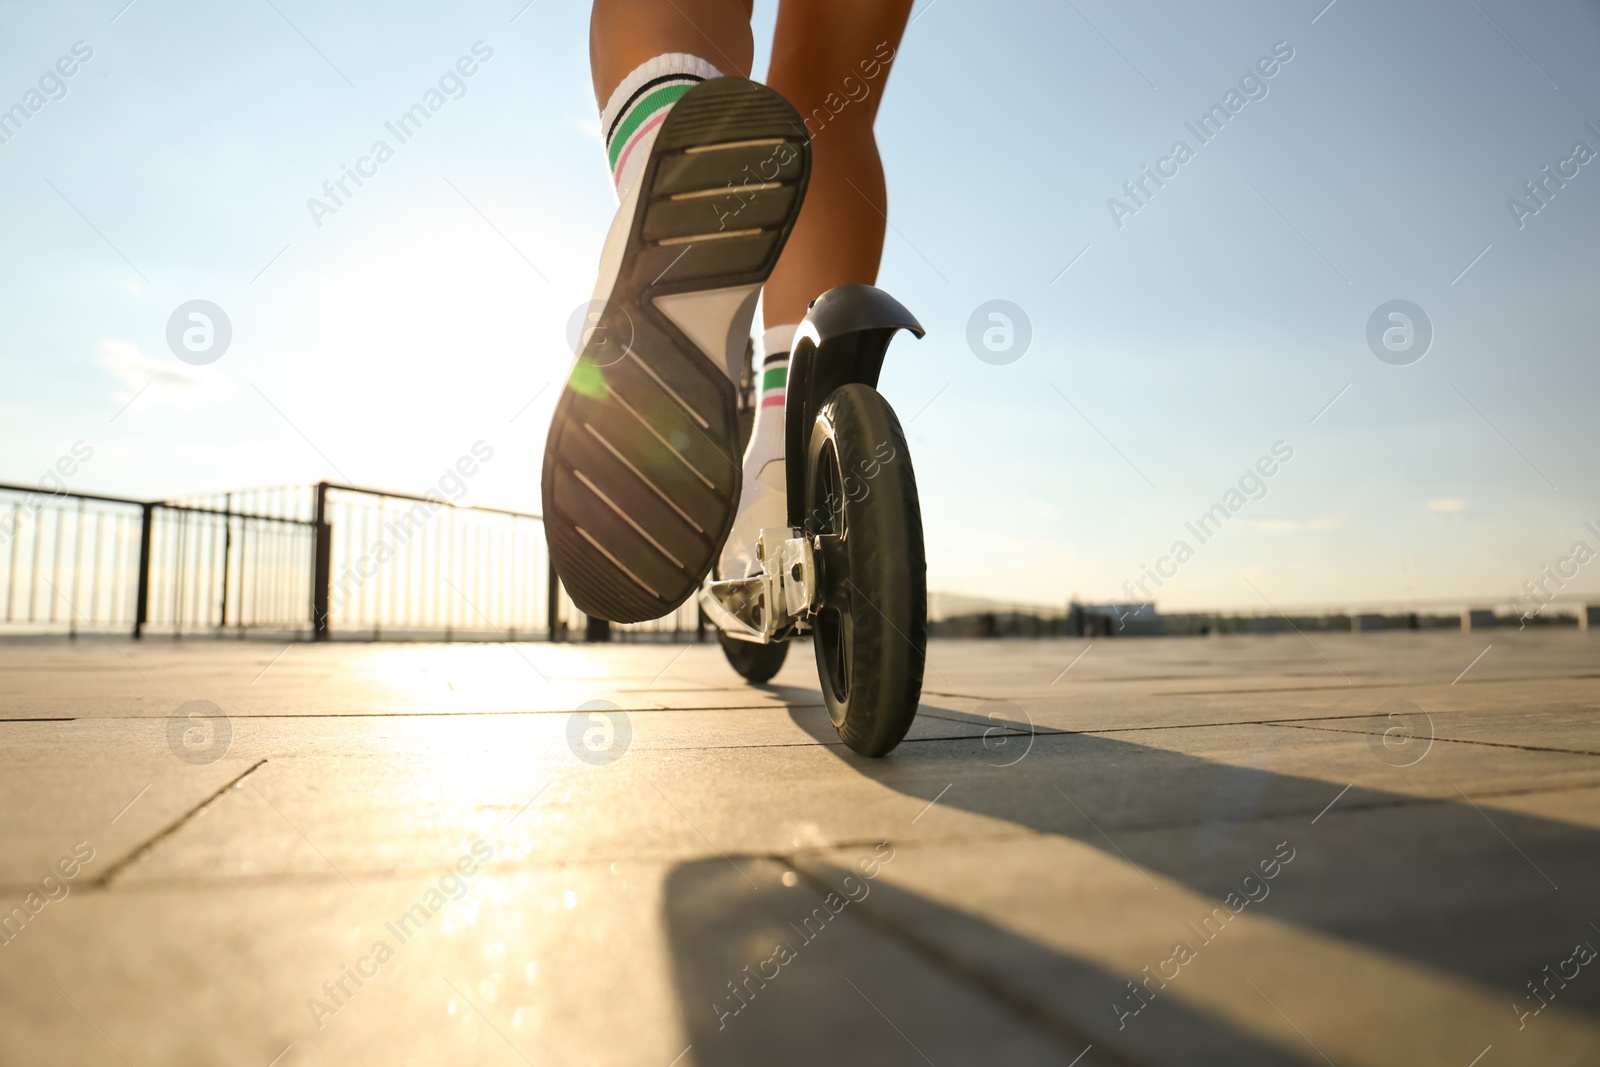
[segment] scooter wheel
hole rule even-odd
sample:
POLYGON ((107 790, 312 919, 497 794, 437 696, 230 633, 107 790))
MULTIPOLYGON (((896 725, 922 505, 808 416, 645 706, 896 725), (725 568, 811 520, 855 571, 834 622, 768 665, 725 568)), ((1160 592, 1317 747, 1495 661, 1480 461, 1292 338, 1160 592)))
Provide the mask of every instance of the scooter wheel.
POLYGON ((758 685, 766 683, 778 673, 786 659, 788 648, 788 642, 777 642, 769 644, 758 644, 732 638, 719 631, 718 638, 727 659, 734 670, 750 683, 758 685))
POLYGON ((862 755, 881 756, 893 749, 909 730, 919 703, 926 651, 926 566, 918 493, 904 432, 886 400, 873 388, 859 383, 843 385, 829 396, 814 419, 806 456, 804 527, 818 559, 820 603, 812 625, 820 684, 832 722, 845 744, 862 755))

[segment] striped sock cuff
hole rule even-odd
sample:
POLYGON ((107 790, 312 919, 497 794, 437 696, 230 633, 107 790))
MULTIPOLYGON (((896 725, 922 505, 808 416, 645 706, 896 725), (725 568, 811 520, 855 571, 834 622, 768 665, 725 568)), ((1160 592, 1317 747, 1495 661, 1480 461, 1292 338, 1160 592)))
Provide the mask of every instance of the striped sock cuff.
POLYGON ((765 408, 771 406, 781 407, 785 404, 788 352, 768 356, 762 363, 758 390, 760 407, 765 408))
POLYGON ((766 329, 762 336, 762 350, 765 354, 762 361, 757 391, 761 408, 772 406, 781 408, 785 402, 788 363, 794 335, 799 324, 783 324, 766 329))
POLYGON ((654 57, 628 74, 612 93, 601 113, 601 127, 605 140, 607 159, 614 185, 622 193, 621 175, 637 154, 642 165, 641 146, 650 140, 671 106, 696 83, 722 75, 711 63, 694 55, 683 53, 669 53, 654 57))

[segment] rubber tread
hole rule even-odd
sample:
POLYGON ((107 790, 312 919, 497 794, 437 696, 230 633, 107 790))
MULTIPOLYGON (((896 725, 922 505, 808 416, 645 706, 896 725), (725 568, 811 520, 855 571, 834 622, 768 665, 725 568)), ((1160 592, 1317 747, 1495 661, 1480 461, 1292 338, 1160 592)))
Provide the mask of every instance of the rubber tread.
POLYGON ((837 388, 819 409, 806 454, 807 513, 828 515, 837 507, 846 575, 825 574, 825 581, 845 588, 841 625, 833 629, 819 622, 813 636, 823 697, 841 740, 859 754, 875 757, 885 755, 903 739, 917 712, 925 666, 927 619, 926 570, 922 522, 915 478, 903 430, 889 403, 872 387, 854 382, 837 388), (817 497, 818 467, 828 441, 836 451, 846 490, 844 500, 832 505, 817 497), (829 675, 830 640, 843 644, 848 670, 848 690, 841 700, 829 675))
POLYGON ((570 597, 585 614, 621 623, 662 617, 691 596, 712 566, 736 514, 742 479, 735 387, 721 363, 700 350, 653 302, 662 295, 761 285, 770 274, 798 214, 809 175, 810 151, 803 121, 778 93, 745 79, 719 78, 696 85, 677 102, 663 123, 646 166, 619 273, 601 317, 604 339, 631 337, 631 357, 592 339, 574 364, 552 421, 543 464, 542 497, 550 557, 570 597))

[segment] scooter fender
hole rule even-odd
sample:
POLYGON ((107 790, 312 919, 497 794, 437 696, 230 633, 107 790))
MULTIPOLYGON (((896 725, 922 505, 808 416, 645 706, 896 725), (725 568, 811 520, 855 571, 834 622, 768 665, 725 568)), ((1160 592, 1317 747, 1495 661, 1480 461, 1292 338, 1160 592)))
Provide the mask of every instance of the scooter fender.
POLYGON ((805 513, 804 487, 806 450, 817 413, 830 394, 844 384, 859 383, 876 388, 888 345, 896 333, 905 329, 921 339, 926 331, 901 303, 879 288, 866 285, 845 285, 828 290, 814 301, 796 333, 790 359, 786 389, 786 481, 789 525, 800 528, 805 513))

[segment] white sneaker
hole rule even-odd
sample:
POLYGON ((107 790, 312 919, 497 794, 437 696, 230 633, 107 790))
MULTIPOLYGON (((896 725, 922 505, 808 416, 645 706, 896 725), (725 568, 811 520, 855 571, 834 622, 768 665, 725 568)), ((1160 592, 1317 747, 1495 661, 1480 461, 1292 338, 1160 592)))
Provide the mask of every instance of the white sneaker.
POLYGON ((631 187, 604 244, 596 295, 599 321, 586 333, 550 426, 543 467, 544 520, 551 560, 572 600, 587 614, 620 623, 665 616, 691 595, 711 568, 735 518, 742 478, 734 384, 761 286, 770 274, 798 214, 809 175, 810 151, 803 121, 779 93, 744 79, 716 77, 685 92, 664 119, 641 176, 631 187))

